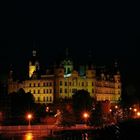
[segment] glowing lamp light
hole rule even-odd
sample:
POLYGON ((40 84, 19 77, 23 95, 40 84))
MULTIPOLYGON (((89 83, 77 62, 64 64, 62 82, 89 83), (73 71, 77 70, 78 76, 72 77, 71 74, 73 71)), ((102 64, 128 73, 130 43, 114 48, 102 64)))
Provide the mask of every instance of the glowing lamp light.
POLYGON ((137 112, 137 116, 140 117, 140 112, 137 112))
POLYGON ((132 110, 132 107, 130 107, 129 110, 132 110))
POLYGON ((49 107, 46 107, 46 112, 49 112, 49 107))
POLYGON ((27 117, 27 119, 30 119, 28 120, 32 119, 32 114, 28 114, 27 117))
POLYGON ((31 113, 29 113, 28 115, 27 113, 28 125, 29 127, 31 125, 31 121, 32 117, 33 117, 31 113))
POLYGON ((118 107, 119 106, 115 105, 115 109, 118 109, 118 107))
POLYGON ((82 114, 84 115, 83 116, 85 123, 86 124, 88 120, 89 116, 90 115, 86 112, 82 114))
POLYGON ((138 109, 134 108, 134 112, 137 112, 137 110, 138 109))
POLYGON ((89 114, 88 113, 84 113, 83 116, 86 120, 89 116, 89 114))

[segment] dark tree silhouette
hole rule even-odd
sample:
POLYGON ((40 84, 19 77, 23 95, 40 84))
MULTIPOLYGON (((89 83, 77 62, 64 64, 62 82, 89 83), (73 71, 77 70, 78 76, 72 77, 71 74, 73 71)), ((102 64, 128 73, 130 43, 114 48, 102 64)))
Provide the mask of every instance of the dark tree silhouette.
POLYGON ((127 107, 137 103, 140 101, 138 96, 139 96, 138 92, 134 86, 133 85, 130 85, 126 86, 124 89, 123 87, 122 94, 122 99, 120 103, 122 106, 127 107))
POLYGON ((90 112, 92 108, 93 100, 91 97, 89 92, 84 90, 79 90, 73 94, 72 99, 73 109, 76 119, 76 121, 82 121, 83 115, 82 117, 84 111, 90 112))
POLYGON ((25 120, 25 114, 28 112, 33 110, 34 106, 34 98, 32 94, 28 92, 29 93, 24 93, 26 92, 22 89, 21 88, 18 92, 14 92, 9 94, 10 103, 11 109, 11 116, 13 119, 14 120, 18 122, 19 119, 19 121, 21 120, 25 120))
POLYGON ((101 102, 97 102, 95 106, 95 108, 96 109, 92 110, 90 120, 91 125, 100 126, 103 124, 102 113, 102 108, 101 110, 102 106, 101 108, 101 102))
POLYGON ((61 125, 68 126, 76 125, 75 124, 75 117, 73 112, 72 105, 70 104, 65 104, 65 107, 62 112, 62 120, 61 125))

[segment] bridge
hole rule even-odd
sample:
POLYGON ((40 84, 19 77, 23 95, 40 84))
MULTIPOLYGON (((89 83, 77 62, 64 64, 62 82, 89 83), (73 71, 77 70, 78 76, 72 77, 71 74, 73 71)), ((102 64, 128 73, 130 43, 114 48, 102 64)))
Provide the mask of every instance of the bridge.
POLYGON ((79 125, 68 127, 61 127, 60 125, 60 127, 53 125, 36 125, 24 126, 20 125, 18 126, 0 126, 0 134, 5 135, 23 135, 27 133, 32 133, 33 135, 44 136, 54 135, 54 133, 65 130, 85 130, 89 129, 90 130, 95 128, 89 126, 83 125, 79 125))

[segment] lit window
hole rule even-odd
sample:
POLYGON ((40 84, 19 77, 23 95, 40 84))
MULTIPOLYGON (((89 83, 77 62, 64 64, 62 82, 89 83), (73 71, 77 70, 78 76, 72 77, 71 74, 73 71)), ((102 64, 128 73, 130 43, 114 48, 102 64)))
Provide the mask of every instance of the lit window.
POLYGON ((45 89, 43 90, 44 92, 45 94, 45 89))
POLYGON ((45 86, 45 83, 43 83, 43 86, 45 86))
POLYGON ((62 81, 60 81, 60 86, 62 86, 62 81))
POLYGON ((60 88, 60 93, 62 93, 62 88, 60 88))
POLYGON ((52 89, 50 89, 50 93, 52 93, 52 89))
POLYGON ((52 86, 52 83, 50 81, 50 86, 52 86))

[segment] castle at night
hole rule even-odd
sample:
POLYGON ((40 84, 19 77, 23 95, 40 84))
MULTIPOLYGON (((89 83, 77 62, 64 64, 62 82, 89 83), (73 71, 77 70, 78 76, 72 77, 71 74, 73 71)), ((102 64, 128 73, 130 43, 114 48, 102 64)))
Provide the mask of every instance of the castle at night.
POLYGON ((8 93, 16 92, 21 88, 22 88, 27 92, 31 92, 33 95, 36 103, 45 103, 43 104, 53 103, 55 100, 63 98, 64 99, 68 99, 72 98, 73 93, 74 93, 78 90, 85 90, 89 92, 91 97, 95 98, 98 101, 103 101, 108 100, 112 103, 116 103, 120 100, 121 96, 121 80, 120 73, 116 62, 114 66, 113 65, 114 69, 111 73, 106 71, 98 71, 98 69, 92 64, 88 64, 84 66, 78 66, 78 70, 76 70, 74 66, 74 62, 66 55, 66 58, 59 63, 60 64, 55 65, 51 68, 46 70, 45 73, 40 73, 40 63, 37 57, 37 53, 38 52, 34 51, 32 53, 32 57, 29 61, 28 66, 28 78, 25 79, 21 81, 13 79, 13 72, 11 69, 9 73, 8 84, 8 93))

